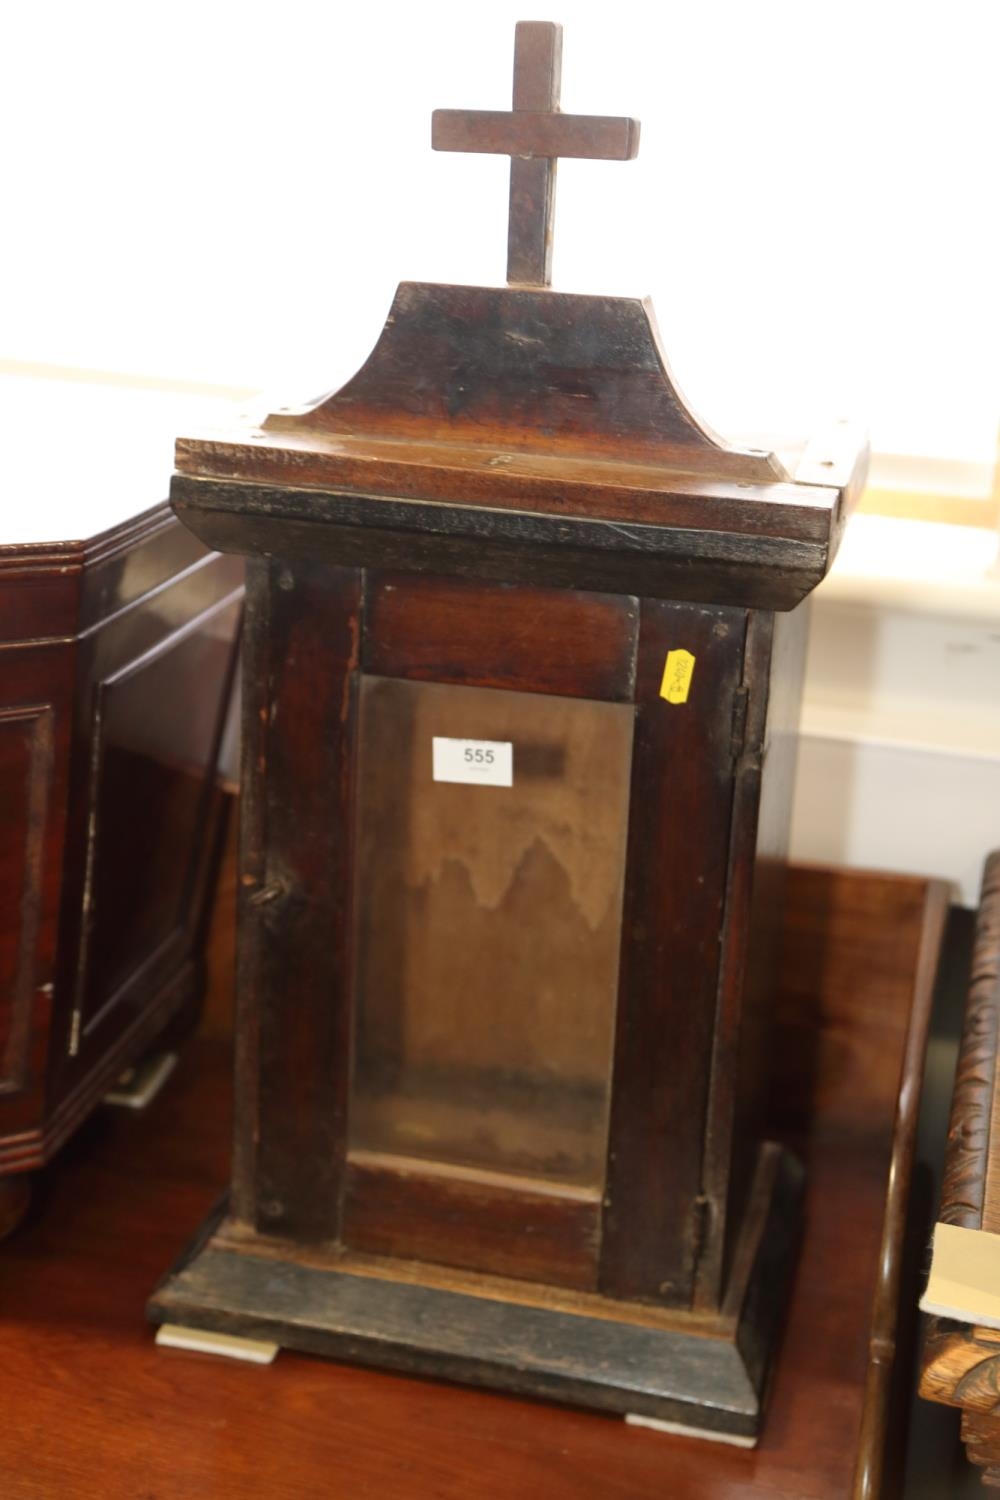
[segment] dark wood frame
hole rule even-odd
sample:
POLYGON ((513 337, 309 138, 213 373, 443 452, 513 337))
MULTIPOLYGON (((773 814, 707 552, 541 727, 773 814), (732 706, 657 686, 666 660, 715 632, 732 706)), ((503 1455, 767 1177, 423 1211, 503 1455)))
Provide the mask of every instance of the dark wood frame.
MULTIPOLYGON (((141 1119, 122 1113, 54 1167, 46 1211, 4 1250, 4 1300, 17 1317, 4 1320, 3 1402, 5 1466, 37 1491, 60 1493, 66 1471, 107 1500, 132 1500, 143 1483, 163 1500, 220 1492, 265 1498, 289 1489, 312 1497, 333 1489, 405 1499, 500 1500, 541 1489, 553 1500, 606 1500, 607 1495, 682 1500, 785 1500, 807 1494, 817 1500, 899 1495, 892 1476, 904 1439, 864 1386, 888 1381, 895 1343, 908 1405, 914 1296, 905 1282, 898 1308, 886 1294, 884 1246, 898 1254, 904 1221, 886 1201, 890 1175, 897 1208, 907 1200, 906 1121, 921 1089, 923 1036, 935 957, 929 930, 947 908, 947 888, 911 877, 793 867, 789 872, 784 951, 777 993, 775 1128, 798 1142, 808 1159, 803 1251, 774 1373, 765 1440, 756 1451, 636 1430, 560 1407, 329 1364, 283 1352, 267 1371, 198 1353, 159 1349, 136 1334, 135 1309, 149 1290, 150 1266, 205 1209, 207 1194, 229 1176, 230 1139, 229 997, 234 939, 231 907, 216 907, 211 948, 229 963, 208 1002, 217 1035, 194 1039, 167 1095, 141 1119), (78 1421, 79 1389, 89 1381, 106 1384, 117 1399, 93 1403, 87 1421, 78 1421), (40 1447, 36 1432, 47 1425, 54 1441, 40 1447)), ((941 1495, 948 1494, 949 1455, 937 1451, 941 1495)), ((235 847, 223 883, 236 882, 235 847)))

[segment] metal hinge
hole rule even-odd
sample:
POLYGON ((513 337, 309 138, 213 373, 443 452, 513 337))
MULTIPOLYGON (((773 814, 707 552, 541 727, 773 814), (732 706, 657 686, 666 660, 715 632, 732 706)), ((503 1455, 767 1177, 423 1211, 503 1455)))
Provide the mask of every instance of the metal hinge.
POLYGON ((749 687, 740 684, 735 690, 733 700, 731 753, 734 761, 738 761, 742 754, 745 746, 748 718, 749 687))
POLYGON ((710 1201, 705 1195, 699 1195, 694 1201, 693 1242, 693 1263, 696 1267, 700 1262, 708 1241, 710 1225, 710 1216, 711 1206, 710 1201))

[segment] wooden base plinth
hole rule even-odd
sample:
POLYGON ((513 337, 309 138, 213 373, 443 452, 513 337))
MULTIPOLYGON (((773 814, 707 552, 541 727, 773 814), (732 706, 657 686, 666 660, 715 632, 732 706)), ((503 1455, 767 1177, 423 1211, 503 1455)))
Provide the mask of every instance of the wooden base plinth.
POLYGON ((0 1241, 15 1231, 26 1215, 31 1199, 31 1176, 25 1172, 6 1176, 0 1176, 0 1241))
POLYGON ((759 1431, 771 1357, 784 1308, 798 1228, 803 1174, 795 1159, 772 1144, 762 1149, 754 1195, 756 1206, 734 1260, 737 1271, 724 1309, 715 1319, 614 1302, 594 1296, 554 1297, 551 1289, 450 1273, 415 1264, 321 1254, 249 1234, 219 1215, 154 1294, 147 1308, 151 1320, 256 1339, 333 1358, 553 1400, 614 1413, 648 1418, 708 1434, 753 1440, 759 1431))

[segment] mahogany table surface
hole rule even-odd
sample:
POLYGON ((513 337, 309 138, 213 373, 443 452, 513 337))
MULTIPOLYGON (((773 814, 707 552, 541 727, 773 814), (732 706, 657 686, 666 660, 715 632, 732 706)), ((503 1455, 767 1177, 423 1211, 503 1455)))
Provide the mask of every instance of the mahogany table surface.
MULTIPOLYGON (((892 1089, 880 1105, 868 1087, 852 1082, 861 1113, 853 1130, 844 1114, 845 1092, 819 1067, 814 1095, 818 1124, 806 1142, 809 1177, 804 1243, 763 1437, 755 1452, 637 1429, 611 1418, 332 1363, 282 1351, 271 1368, 156 1347, 144 1316, 145 1300, 226 1182, 229 1139, 229 1048, 223 1038, 204 1036, 191 1043, 163 1093, 144 1114, 103 1110, 50 1168, 29 1223, 0 1249, 0 1490, 6 1500, 56 1496, 72 1500, 172 1500, 191 1497, 418 1497, 423 1500, 534 1496, 555 1500, 607 1497, 780 1497, 784 1500, 844 1500, 850 1490, 857 1448, 894 1111, 892 1089)), ((848 1034, 837 1019, 840 1001, 817 999, 842 1060, 841 1083, 850 1082, 852 1054, 898 1074, 906 1011, 888 1001, 887 959, 898 945, 903 978, 912 966, 889 878, 811 876, 798 903, 799 947, 791 968, 809 961, 833 995, 852 976, 848 1008, 862 1018, 848 1034), (833 895, 827 950, 816 940, 815 903, 833 895)), ((794 975, 784 1003, 802 1021, 794 975)))

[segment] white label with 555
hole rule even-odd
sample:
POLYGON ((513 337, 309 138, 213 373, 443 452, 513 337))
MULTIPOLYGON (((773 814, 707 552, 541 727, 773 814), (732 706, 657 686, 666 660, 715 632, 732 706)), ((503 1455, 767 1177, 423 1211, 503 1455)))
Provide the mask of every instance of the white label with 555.
POLYGON ((432 743, 434 781, 511 787, 513 783, 513 743, 441 737, 435 736, 432 743))

